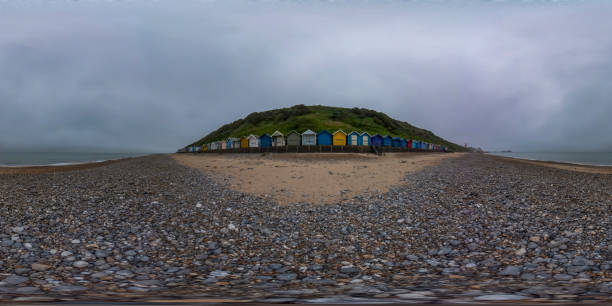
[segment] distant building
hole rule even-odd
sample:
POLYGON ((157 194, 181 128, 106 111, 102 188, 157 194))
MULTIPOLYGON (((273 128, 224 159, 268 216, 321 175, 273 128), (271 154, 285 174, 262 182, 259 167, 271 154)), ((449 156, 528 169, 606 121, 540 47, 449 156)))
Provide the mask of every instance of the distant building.
POLYGON ((249 141, 247 137, 245 136, 244 136, 240 138, 240 148, 248 148, 249 146, 249 141))
POLYGON ((270 135, 264 133, 259 137, 260 141, 260 147, 271 147, 272 145, 272 139, 270 135))
POLYGON ((320 145, 324 146, 328 146, 332 145, 332 135, 329 131, 325 130, 322 130, 317 133, 317 144, 320 145))
POLYGON ((298 132, 294 131, 290 131, 286 137, 286 144, 289 146, 300 146, 301 142, 301 136, 298 132))
POLYGON ((387 135, 386 134, 383 138, 383 146, 387 146, 389 147, 393 146, 393 138, 391 136, 387 135))
POLYGON ((371 139, 370 135, 366 132, 365 132, 361 134, 359 139, 358 141, 358 145, 361 146, 370 146, 371 144, 370 138, 371 139))
POLYGON ((317 143, 317 134, 313 131, 309 129, 307 130, 301 134, 301 142, 303 146, 309 146, 316 145, 317 143))
POLYGON ((377 134, 376 134, 370 138, 371 142, 371 145, 377 147, 382 147, 383 145, 383 138, 381 135, 377 134))
POLYGON ((339 130, 335 132, 334 133, 332 137, 332 142, 334 146, 346 146, 347 144, 347 135, 344 131, 340 130, 339 130))
POLYGON ((354 131, 353 131, 347 135, 347 145, 352 146, 356 146, 360 145, 360 135, 358 132, 354 131))
POLYGON ((249 147, 259 147, 259 138, 256 136, 252 134, 247 137, 249 143, 249 147))
POLYGON ((276 147, 284 146, 286 145, 284 136, 281 132, 277 130, 271 135, 272 139, 272 145, 276 147))

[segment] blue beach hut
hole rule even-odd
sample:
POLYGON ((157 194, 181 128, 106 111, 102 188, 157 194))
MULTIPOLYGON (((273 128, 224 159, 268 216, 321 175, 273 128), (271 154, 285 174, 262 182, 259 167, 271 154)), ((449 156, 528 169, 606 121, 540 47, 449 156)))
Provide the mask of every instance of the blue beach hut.
POLYGON ((401 138, 400 141, 400 147, 402 148, 406 148, 407 142, 405 138, 401 138))
POLYGON ((370 138, 371 144, 376 147, 382 147, 383 145, 383 138, 381 135, 377 134, 376 134, 370 138))
POLYGON ((393 146, 393 138, 390 136, 389 135, 385 135, 383 138, 383 146, 393 146))
POLYGON ((395 147, 400 147, 401 143, 401 138, 399 137, 394 137, 392 141, 392 146, 395 147))
POLYGON ((232 147, 232 138, 228 138, 226 141, 226 147, 227 149, 231 149, 232 147))
POLYGON ((265 133, 259 137, 259 143, 260 147, 271 147, 272 145, 272 137, 269 135, 265 133))
POLYGON ((361 146, 370 146, 371 144, 371 139, 370 135, 366 132, 365 132, 361 134, 358 140, 358 145, 361 146))
POLYGON ((355 131, 352 132, 347 135, 347 145, 352 146, 356 146, 361 145, 360 142, 360 134, 355 131))
POLYGON ((331 146, 332 144, 332 134, 326 130, 321 130, 321 131, 317 133, 317 141, 318 145, 324 145, 331 146))

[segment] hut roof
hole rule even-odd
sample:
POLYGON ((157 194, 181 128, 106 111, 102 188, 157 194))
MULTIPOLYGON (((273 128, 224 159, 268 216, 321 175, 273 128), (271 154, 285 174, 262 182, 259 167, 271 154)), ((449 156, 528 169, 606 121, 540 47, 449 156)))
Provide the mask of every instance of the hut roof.
POLYGON ((281 132, 277 130, 278 131, 276 131, 271 135, 272 137, 279 136, 284 136, 281 132))
POLYGON ((361 135, 361 136, 365 135, 372 136, 367 132, 363 132, 361 135))
MULTIPOLYGON (((294 134, 301 135, 299 133, 294 130, 290 131, 287 135, 290 135, 294 134)), ((313 133, 314 135, 314 132, 313 133)))
POLYGON ((259 137, 255 135, 252 134, 248 136, 247 139, 254 139, 252 138, 258 139, 259 137))
POLYGON ((271 136, 266 133, 265 133, 260 136, 259 137, 261 138, 266 137, 270 138, 271 136))
POLYGON ((327 134, 332 135, 329 131, 325 130, 322 130, 318 132, 317 135, 323 134, 327 134))
POLYGON ((349 135, 353 134, 360 135, 357 131, 353 131, 349 133, 349 135))
POLYGON ((303 135, 315 135, 317 134, 313 131, 309 129, 307 130, 306 131, 301 134, 303 135))
POLYGON ((347 135, 348 134, 344 132, 344 131, 340 129, 338 130, 332 134, 334 135, 340 133, 345 134, 343 135, 347 135))

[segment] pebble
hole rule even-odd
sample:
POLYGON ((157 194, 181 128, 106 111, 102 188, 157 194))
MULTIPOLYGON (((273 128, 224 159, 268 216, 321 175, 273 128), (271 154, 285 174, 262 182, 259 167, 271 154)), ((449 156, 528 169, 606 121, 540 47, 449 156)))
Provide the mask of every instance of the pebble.
POLYGON ((177 292, 191 292, 207 296, 247 298, 274 301, 276 293, 291 302, 327 297, 332 300, 358 302, 379 300, 435 302, 448 299, 458 301, 500 301, 530 297, 553 299, 563 297, 575 301, 609 297, 612 291, 610 266, 612 217, 609 205, 612 176, 556 170, 479 154, 467 154, 407 175, 404 182, 382 193, 365 193, 340 204, 316 205, 301 203, 280 206, 270 198, 241 193, 199 171, 181 166, 168 156, 160 155, 132 159, 97 168, 44 175, 0 175, 0 223, 0 289, 8 300, 18 290, 51 296, 64 293, 69 296, 139 294, 173 295, 177 292))

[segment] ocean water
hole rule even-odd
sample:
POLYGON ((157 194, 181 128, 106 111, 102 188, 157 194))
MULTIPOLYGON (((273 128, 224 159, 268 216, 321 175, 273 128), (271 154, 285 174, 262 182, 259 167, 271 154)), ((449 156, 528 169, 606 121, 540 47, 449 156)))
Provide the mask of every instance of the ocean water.
POLYGON ((510 157, 531 160, 548 161, 559 162, 577 164, 603 166, 612 166, 612 152, 513 152, 507 153, 493 152, 488 154, 510 157))
POLYGON ((104 161, 109 160, 147 155, 146 153, 95 153, 73 152, 0 152, 0 166, 17 166, 40 165, 62 165, 104 161))

